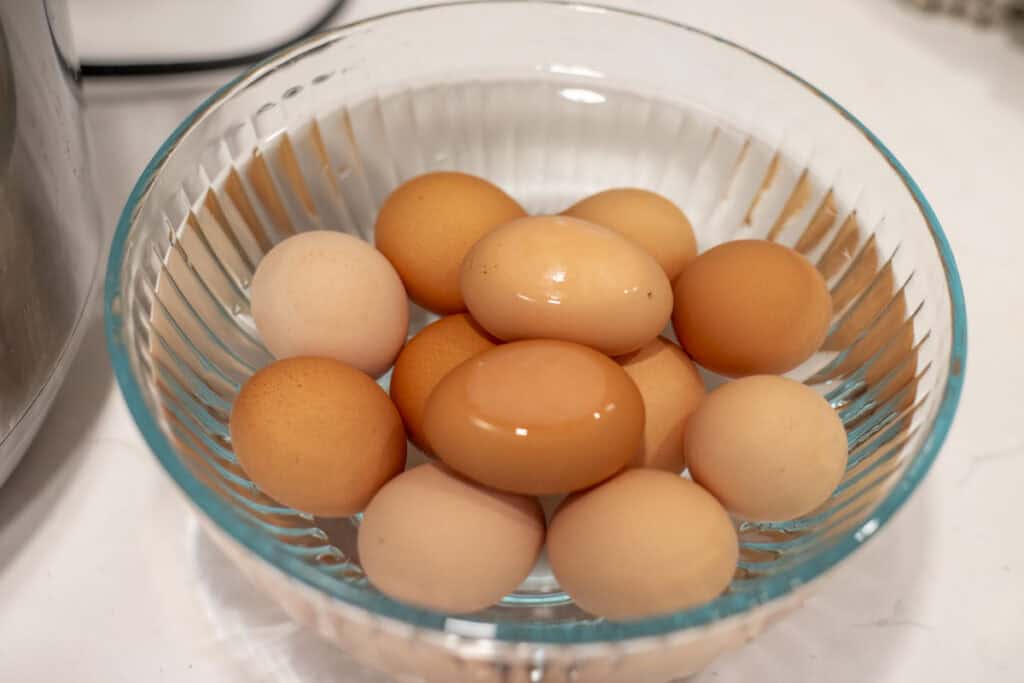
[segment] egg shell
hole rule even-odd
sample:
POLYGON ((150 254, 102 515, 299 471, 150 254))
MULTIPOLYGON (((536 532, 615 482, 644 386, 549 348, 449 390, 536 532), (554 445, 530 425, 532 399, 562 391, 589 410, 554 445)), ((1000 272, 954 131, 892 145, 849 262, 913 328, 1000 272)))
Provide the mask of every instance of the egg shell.
POLYGON ((612 229, 640 245, 657 260, 670 280, 674 280, 688 263, 696 256, 696 242, 691 223, 681 209, 668 199, 654 192, 637 188, 619 188, 607 190, 590 196, 568 208, 563 214, 588 221, 612 229))
POLYGON ((676 473, 685 469, 684 439, 686 420, 705 396, 705 387, 696 366, 676 344, 659 337, 635 353, 616 359, 636 385, 642 395, 645 409, 644 450, 631 464, 637 467, 653 467, 676 473))
POLYGON ((363 240, 340 232, 322 230, 299 233, 277 244, 259 263, 251 285, 251 307, 255 324, 267 348, 278 358, 313 356, 337 359, 376 377, 388 369, 405 341, 408 328, 408 304, 404 288, 395 270, 384 256, 363 240))
POLYGON ((432 172, 414 178, 402 184, 389 195, 379 211, 375 229, 375 244, 394 265, 401 277, 411 298, 425 308, 440 314, 459 312, 465 309, 459 283, 460 267, 466 253, 482 236, 497 226, 527 214, 516 201, 497 186, 479 177, 459 172, 432 172))
POLYGON ((847 435, 839 417, 826 400, 811 388, 787 378, 774 376, 752 376, 730 382, 711 392, 689 419, 685 440, 687 462, 692 477, 736 515, 752 521, 786 521, 810 512, 826 501, 842 479, 847 461, 847 435))
POLYGON ((403 469, 406 456, 406 440, 400 416, 385 392, 365 374, 334 359, 299 357, 274 362, 253 375, 242 388, 233 405, 230 418, 230 432, 233 449, 243 469, 258 487, 272 498, 295 509, 323 517, 349 516, 362 510, 379 488, 403 469))
POLYGON ((609 229, 574 218, 559 216, 536 216, 512 221, 486 235, 472 248, 463 263, 461 282, 467 307, 477 321, 494 336, 507 341, 543 338, 560 339, 587 345, 613 356, 635 351, 660 334, 672 311, 672 288, 659 264, 641 247, 609 229))
POLYGON ((590 486, 616 473, 642 452, 644 412, 642 396, 625 371, 610 358, 586 346, 555 340, 529 340, 497 346, 461 364, 442 379, 428 399, 424 422, 427 439, 439 458, 460 473, 492 488, 530 495, 563 493, 590 486))
POLYGON ((740 240, 721 244, 700 255, 686 267, 676 281, 673 325, 682 346, 691 358, 708 369, 730 376, 785 373, 801 364, 820 348, 828 331, 832 313, 830 293, 822 276, 806 258, 788 247, 764 240, 740 240))
POLYGON ((707 492, 693 482, 672 473, 649 469, 631 469, 592 489, 569 497, 554 515, 548 533, 548 556, 554 573, 561 586, 582 609, 611 620, 623 620, 647 617, 692 607, 715 598, 726 589, 734 575, 738 560, 738 539, 726 510, 707 492))
POLYGON ((390 395, 403 419, 410 439, 425 452, 431 452, 423 428, 423 420, 427 398, 440 380, 461 363, 478 354, 495 346, 497 342, 467 314, 461 313, 443 317, 424 328, 401 350, 394 367, 390 384, 390 395))
POLYGON ((373 585, 388 596, 418 606, 450 613, 469 613, 491 606, 516 588, 528 576, 543 546, 545 533, 544 517, 538 502, 532 498, 494 491, 455 475, 442 466, 430 463, 406 471, 383 488, 366 509, 357 537, 360 563, 373 585))

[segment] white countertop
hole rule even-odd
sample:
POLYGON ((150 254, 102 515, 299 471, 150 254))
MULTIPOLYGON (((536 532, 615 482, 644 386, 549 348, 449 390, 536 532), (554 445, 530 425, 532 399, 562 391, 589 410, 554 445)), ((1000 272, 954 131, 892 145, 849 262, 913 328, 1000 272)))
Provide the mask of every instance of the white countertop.
MULTIPOLYGON (((634 0, 623 4, 698 25, 760 51, 808 78, 856 113, 893 149, 924 188, 948 233, 964 279, 970 317, 968 378, 956 423, 931 474, 894 521, 831 578, 805 608, 753 643, 716 661, 697 682, 877 683, 1024 680, 1024 545, 1012 505, 1024 483, 1024 420, 1018 396, 1024 380, 1024 287, 1019 286, 1024 234, 1019 203, 1024 191, 1024 49, 998 30, 982 30, 954 18, 921 14, 900 0, 743 2, 634 0)), ((196 683, 382 681, 351 668, 342 656, 291 624, 276 607, 254 592, 197 529, 177 491, 149 454, 112 381, 97 315, 71 376, 33 448, 0 494, 0 680, 10 683, 184 681, 196 683)), ((109 232, 136 175, 171 128, 217 82, 205 81, 88 87, 87 99, 99 178, 99 194, 109 232)), ((395 0, 352 0, 341 20, 413 3, 395 0)), ((80 0, 115 21, 112 0, 80 0)))

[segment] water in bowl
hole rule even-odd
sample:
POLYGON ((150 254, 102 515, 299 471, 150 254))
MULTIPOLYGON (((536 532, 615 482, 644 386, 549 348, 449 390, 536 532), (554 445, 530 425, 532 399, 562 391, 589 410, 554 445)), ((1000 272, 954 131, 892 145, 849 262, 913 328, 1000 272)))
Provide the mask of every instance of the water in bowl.
MULTIPOLYGON (((832 288, 835 318, 823 350, 791 374, 827 395, 842 417, 849 433, 850 459, 846 480, 826 506, 804 518, 781 524, 739 524, 744 553, 731 591, 757 590, 759 580, 799 561, 806 549, 849 528, 885 491, 901 469, 903 445, 913 436, 927 382, 916 358, 929 333, 915 320, 924 296, 906 268, 860 187, 813 163, 813 152, 782 140, 756 137, 694 105, 658 100, 567 78, 563 80, 452 83, 373 97, 314 118, 293 119, 288 98, 313 96, 300 90, 279 102, 263 104, 247 122, 232 126, 203 153, 201 165, 161 215, 168 235, 164 247, 155 246, 142 286, 152 301, 140 351, 168 433, 190 467, 251 524, 333 580, 366 584, 356 553, 357 520, 318 520, 281 506, 258 492, 233 457, 227 425, 232 399, 247 377, 272 359, 259 340, 249 312, 248 286, 260 257, 278 241, 304 229, 338 229, 372 241, 376 209, 398 183, 426 171, 452 169, 478 174, 502 186, 532 213, 556 213, 588 194, 611 187, 632 186, 655 190, 680 205, 693 223, 701 250, 733 238, 767 238, 791 245, 815 262, 832 288)), ((543 558, 519 591, 479 615, 480 619, 569 621, 589 619, 561 592, 543 558)), ((437 317, 412 304, 410 336, 437 317)), ((425 457, 410 445, 410 464, 425 457)))

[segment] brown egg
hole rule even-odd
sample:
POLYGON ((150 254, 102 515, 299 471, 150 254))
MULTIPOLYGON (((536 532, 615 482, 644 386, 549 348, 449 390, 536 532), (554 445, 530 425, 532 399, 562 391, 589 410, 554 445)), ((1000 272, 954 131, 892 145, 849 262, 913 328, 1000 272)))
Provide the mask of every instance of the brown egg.
POLYGON ((422 607, 452 613, 469 613, 492 605, 517 588, 530 572, 544 544, 545 526, 542 510, 534 498, 493 491, 449 472, 442 466, 430 463, 406 471, 387 484, 367 507, 358 534, 358 550, 362 566, 373 585, 390 597, 422 607))
POLYGON ((437 320, 420 331, 406 346, 398 356, 391 379, 390 394, 402 417, 411 440, 426 453, 430 451, 423 428, 423 416, 428 396, 440 380, 462 362, 496 345, 496 341, 488 334, 467 314, 455 314, 437 320))
POLYGON ((277 501, 301 511, 324 517, 350 516, 362 510, 380 487, 403 469, 407 450, 400 416, 384 391, 364 373, 333 359, 299 357, 277 361, 260 370, 247 381, 233 404, 230 420, 230 431, 233 448, 243 469, 262 491, 277 501))
POLYGON ((548 559, 561 586, 581 608, 596 615, 615 620, 635 619, 681 610, 711 600, 727 589, 738 563, 738 539, 728 513, 709 493, 688 479, 664 471, 632 468, 595 488, 569 497, 554 515, 548 533, 548 559))
POLYGON ((763 240, 742 240, 722 244, 700 255, 685 268, 675 284, 674 328, 683 348, 696 362, 713 371, 732 376, 784 373, 798 366, 818 350, 825 338, 831 317, 831 297, 822 276, 805 257, 787 247, 763 240))
POLYGON ((465 362, 442 379, 428 399, 424 421, 427 439, 439 458, 460 473, 492 488, 532 495, 565 493, 595 484, 619 471, 642 451, 644 411, 642 396, 623 369, 608 357, 588 347, 556 340, 533 340, 500 345, 465 362))
POLYGON ((408 304, 405 291, 396 271, 384 256, 365 241, 351 235, 329 230, 318 230, 297 234, 277 244, 260 262, 252 281, 251 291, 253 319, 267 348, 277 357, 317 356, 337 359, 373 376, 381 375, 390 367, 406 338, 408 326, 408 304))
POLYGON ((464 260, 461 281, 466 304, 476 320, 493 335, 506 341, 541 338, 561 339, 585 344, 613 356, 638 350, 661 332, 672 312, 672 287, 658 263, 644 249, 613 231, 572 217, 540 216, 516 220, 491 232, 474 246, 464 260))
POLYGON ((678 473, 685 469, 684 434, 686 420, 705 396, 705 388, 696 366, 677 345, 659 337, 637 352, 616 359, 637 386, 643 398, 645 411, 644 450, 631 464, 638 467, 652 467, 678 473))
POLYGON ((696 241, 690 222, 683 212, 670 200, 654 192, 635 188, 621 188, 607 190, 587 197, 566 210, 563 214, 588 221, 614 230, 640 245, 657 260, 670 280, 674 280, 688 263, 696 256, 696 241))
POLYGON ((686 434, 687 463, 693 479, 706 488, 734 514, 754 521, 785 521, 808 513, 827 500, 842 479, 847 461, 847 436, 842 423, 827 401, 811 388, 787 378, 772 376, 751 376, 728 383, 711 392, 689 419, 686 434))
POLYGON ((527 214, 518 203, 498 187, 481 178, 458 172, 433 172, 413 178, 396 188, 384 202, 378 215, 375 231, 375 244, 396 268, 411 298, 425 308, 441 314, 453 313, 465 310, 459 283, 460 266, 466 253, 481 237, 497 226, 527 214))

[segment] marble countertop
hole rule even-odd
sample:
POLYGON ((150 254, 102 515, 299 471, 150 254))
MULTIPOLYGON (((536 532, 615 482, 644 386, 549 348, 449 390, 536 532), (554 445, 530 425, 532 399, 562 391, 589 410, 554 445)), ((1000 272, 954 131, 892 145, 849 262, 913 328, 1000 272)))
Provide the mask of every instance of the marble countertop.
MULTIPOLYGON (((1012 505, 1024 480, 1024 421, 1017 399, 1024 380, 1024 289, 1019 278, 1024 240, 1019 202, 1024 193, 1024 49, 998 28, 982 29, 948 16, 923 14, 899 0, 864 0, 844 3, 789 0, 771 2, 635 0, 615 3, 678 19, 720 33, 775 59, 833 95, 880 135, 918 180, 948 232, 964 280, 970 320, 967 382, 956 423, 931 474, 894 521, 835 573, 803 609, 745 648, 720 658, 695 679, 700 683, 774 681, 793 683, 1024 681, 1024 546, 1012 505)), ((113 382, 106 357, 98 304, 70 378, 32 449, 0 494, 0 680, 16 683, 91 681, 230 683, 382 682, 294 625, 273 604, 250 588, 199 530, 172 483, 150 456, 113 382)), ((109 231, 141 167, 175 125, 223 76, 210 78, 86 85, 87 118, 93 139, 99 198, 109 231)), ((411 4, 397 0, 351 0, 339 21, 411 4)), ((85 25, 131 20, 112 10, 113 0, 80 0, 90 8, 85 25)), ((213 18, 204 33, 229 32, 230 24, 213 18)))

